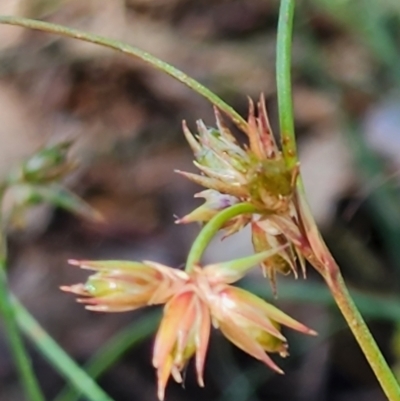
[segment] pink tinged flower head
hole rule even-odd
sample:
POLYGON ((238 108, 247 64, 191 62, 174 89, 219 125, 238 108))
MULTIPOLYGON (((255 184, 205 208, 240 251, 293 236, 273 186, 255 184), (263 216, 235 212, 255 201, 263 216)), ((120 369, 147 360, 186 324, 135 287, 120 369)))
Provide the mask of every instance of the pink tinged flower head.
POLYGON ((209 311, 207 306, 194 290, 188 290, 177 294, 167 303, 164 309, 164 314, 155 341, 153 357, 153 366, 157 369, 158 383, 158 399, 164 400, 165 387, 171 374, 176 382, 181 383, 182 379, 181 372, 185 367, 190 358, 195 356, 195 362, 198 384, 204 386, 203 376, 204 366, 210 333, 211 321, 209 311))
POLYGON ((165 303, 170 298, 185 279, 183 272, 152 262, 138 263, 140 262, 116 261, 81 261, 71 260, 70 264, 78 266, 82 268, 96 271, 96 273, 90 276, 85 284, 79 284, 61 287, 62 290, 82 296, 77 302, 86 304, 86 308, 90 310, 105 312, 120 312, 132 310, 148 305, 165 303))
POLYGON ((131 310, 148 305, 165 303, 164 314, 154 343, 153 364, 157 371, 159 400, 163 400, 166 386, 171 375, 178 383, 182 382, 182 372, 190 359, 194 356, 198 383, 203 386, 203 373, 210 333, 211 321, 233 343, 247 353, 263 362, 277 372, 282 373, 281 369, 274 363, 267 353, 278 353, 282 356, 287 356, 287 341, 280 331, 280 326, 284 325, 307 334, 316 333, 251 293, 229 285, 243 277, 254 266, 283 251, 288 245, 274 249, 270 249, 248 257, 228 262, 201 267, 197 266, 189 273, 177 270, 154 262, 98 261, 70 261, 71 264, 94 271, 85 284, 72 285, 61 289, 83 296, 78 301, 86 304, 89 310, 115 312, 131 310))
POLYGON ((251 293, 242 289, 228 285, 220 287, 218 294, 211 306, 211 312, 214 323, 229 340, 245 352, 264 363, 272 369, 279 373, 284 373, 272 360, 267 353, 278 353, 284 357, 288 355, 286 338, 280 333, 280 325, 286 326, 305 334, 316 335, 316 332, 310 329, 281 311, 277 308, 251 293))

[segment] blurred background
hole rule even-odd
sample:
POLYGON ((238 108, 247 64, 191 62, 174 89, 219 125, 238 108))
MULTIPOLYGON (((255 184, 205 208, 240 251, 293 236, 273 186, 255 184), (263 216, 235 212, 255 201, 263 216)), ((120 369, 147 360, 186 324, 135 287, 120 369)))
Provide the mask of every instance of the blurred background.
MULTIPOLYGON (((181 84, 136 60, 100 47, 9 26, 0 26, 0 178, 43 145, 67 139, 75 139, 72 155, 81 165, 66 184, 105 216, 106 223, 92 224, 50 207, 35 208, 26 216, 24 227, 10 232, 10 279, 13 290, 45 328, 80 363, 90 363, 101 384, 116 401, 156 401, 156 383, 151 361, 153 334, 159 319, 159 309, 109 315, 86 312, 70 295, 60 292, 57 287, 83 281, 88 274, 67 265, 68 258, 152 260, 180 267, 199 226, 174 226, 174 215, 183 216, 200 203, 192 195, 200 189, 174 173, 174 169, 193 171, 192 157, 181 131, 181 119, 186 119, 192 128, 199 117, 212 126, 212 106, 181 84)), ((396 0, 298 0, 293 51, 293 93, 302 169, 309 200, 323 234, 340 264, 355 299, 392 367, 400 373, 400 207, 399 196, 400 138, 400 3, 396 0)), ((201 81, 246 117, 248 96, 256 100, 262 91, 266 97, 272 125, 277 133, 277 115, 275 77, 275 44, 279 0, 1 0, 0 14, 18 15, 59 23, 124 41, 154 54, 201 81)), ((377 401, 385 399, 362 355, 318 276, 309 270, 308 281, 279 277, 277 304, 288 313, 320 332, 316 339, 288 332, 291 357, 277 361, 287 374, 279 377, 229 344, 218 332, 213 332, 205 375, 206 389, 198 388, 190 365, 184 388, 172 383, 168 386, 166 400, 261 401, 377 401)), ((19 401, 24 399, 5 340, 0 332, 0 401, 19 401)), ((224 241, 214 241, 204 259, 217 262, 252 253, 248 235, 244 232, 224 241)), ((48 399, 56 397, 65 383, 31 346, 34 366, 48 399)), ((269 284, 255 273, 243 285, 272 300, 269 284)), ((56 401, 75 400, 74 395, 64 392, 56 401)))

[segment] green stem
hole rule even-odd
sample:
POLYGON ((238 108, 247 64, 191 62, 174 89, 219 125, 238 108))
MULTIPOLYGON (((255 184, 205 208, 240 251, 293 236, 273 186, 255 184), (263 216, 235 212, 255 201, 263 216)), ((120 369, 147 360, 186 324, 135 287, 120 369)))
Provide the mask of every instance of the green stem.
POLYGON ((351 296, 348 291, 338 267, 337 267, 335 276, 330 275, 326 277, 326 281, 337 304, 366 358, 381 386, 388 399, 392 401, 400 401, 400 388, 398 383, 372 335, 358 309, 354 303, 351 296))
POLYGON ((223 210, 213 217, 202 229, 193 243, 188 256, 185 270, 189 272, 193 269, 195 265, 199 263, 202 255, 207 246, 221 227, 232 218, 242 214, 253 213, 258 210, 251 204, 247 203, 239 203, 223 210))
POLYGON ((6 264, 4 258, 0 263, 0 309, 3 319, 4 326, 6 333, 18 372, 24 387, 27 398, 33 401, 43 401, 45 400, 35 376, 31 365, 31 361, 26 350, 15 320, 15 316, 9 293, 6 274, 6 264))
MULTIPOLYGON (((321 260, 314 258, 311 262, 324 277, 338 306, 346 320, 353 334, 361 348, 378 380, 384 392, 390 401, 400 401, 400 388, 395 378, 351 297, 344 283, 340 270, 319 234, 316 224, 310 212, 308 204, 305 200, 305 193, 300 177, 297 184, 298 196, 304 200, 301 204, 304 210, 302 212, 308 221, 309 235, 313 235, 313 247, 323 253, 321 260)), ((281 0, 277 44, 277 80, 279 115, 281 134, 281 139, 284 157, 288 167, 294 167, 298 162, 296 147, 291 90, 291 48, 295 0, 281 0)))
POLYGON ((298 162, 296 142, 294 127, 291 78, 291 58, 292 40, 293 20, 295 4, 295 0, 281 0, 279 15, 277 38, 276 70, 277 88, 277 93, 279 114, 280 134, 283 153, 287 166, 290 168, 294 167, 298 162))
MULTIPOLYGON (((88 362, 85 367, 85 371, 94 379, 100 376, 114 364, 128 349, 142 341, 154 332, 156 325, 156 323, 159 319, 159 311, 154 312, 149 312, 110 339, 88 362)), ((78 391, 71 386, 61 391, 54 401, 76 401, 80 395, 78 391)))
POLYGON ((97 384, 92 378, 88 376, 48 334, 30 314, 18 300, 14 298, 12 302, 14 314, 21 329, 25 334, 35 345, 39 350, 57 370, 62 376, 85 396, 88 400, 95 401, 113 401, 97 384))
POLYGON ((84 41, 110 48, 134 57, 138 58, 156 68, 171 76, 184 84, 216 106, 228 115, 237 126, 245 132, 247 128, 247 122, 230 106, 215 94, 201 84, 178 69, 150 54, 142 50, 119 41, 110 39, 97 35, 87 33, 76 29, 72 29, 61 25, 24 18, 9 16, 0 16, 0 24, 9 24, 56 34, 84 41))

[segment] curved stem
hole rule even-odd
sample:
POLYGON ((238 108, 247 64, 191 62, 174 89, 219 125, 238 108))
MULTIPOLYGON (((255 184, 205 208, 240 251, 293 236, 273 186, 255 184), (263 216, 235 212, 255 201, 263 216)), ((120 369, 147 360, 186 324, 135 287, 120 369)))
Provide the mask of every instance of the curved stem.
POLYGON ((242 214, 253 213, 258 210, 251 204, 247 203, 239 203, 223 210, 213 217, 202 229, 195 240, 189 252, 185 270, 189 272, 193 269, 195 265, 199 263, 202 255, 207 246, 221 227, 232 218, 242 214))
POLYGON ((45 399, 41 391, 40 387, 34 374, 30 359, 26 350, 21 336, 15 321, 15 314, 12 305, 6 277, 6 264, 4 259, 0 261, 0 309, 3 320, 4 326, 17 369, 18 372, 24 387, 27 398, 32 401, 44 401, 45 399))
POLYGON ((208 100, 228 115, 237 126, 245 132, 247 128, 247 122, 230 106, 215 94, 197 81, 178 69, 150 54, 142 50, 119 41, 106 38, 102 36, 87 33, 76 29, 72 29, 61 25, 24 18, 11 16, 0 16, 0 23, 18 26, 42 31, 96 44, 115 50, 140 59, 155 68, 171 76, 184 84, 200 95, 208 100))

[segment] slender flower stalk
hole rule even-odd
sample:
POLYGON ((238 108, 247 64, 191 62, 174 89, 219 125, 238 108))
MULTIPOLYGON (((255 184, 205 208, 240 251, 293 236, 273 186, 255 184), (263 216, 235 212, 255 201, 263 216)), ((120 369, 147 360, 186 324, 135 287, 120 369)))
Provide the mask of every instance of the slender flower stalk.
MULTIPOLYGON (((319 234, 316 224, 309 210, 300 176, 297 187, 298 195, 301 200, 309 231, 315 232, 312 237, 314 242, 312 247, 317 254, 317 258, 309 259, 310 263, 322 274, 337 304, 361 348, 384 391, 390 401, 400 401, 400 386, 390 369, 381 352, 351 297, 346 287, 339 268, 319 234)), ((291 91, 291 48, 295 0, 281 0, 278 29, 277 48, 277 80, 279 115, 283 153, 288 167, 296 165, 298 161, 297 157, 295 136, 293 120, 293 111, 291 91)))
POLYGON ((295 4, 295 0, 281 0, 280 11, 279 9, 278 31, 276 61, 277 94, 279 115, 280 133, 283 155, 288 167, 294 166, 298 163, 296 139, 295 135, 294 126, 292 97, 291 72, 292 65, 291 64, 292 38, 295 4))
POLYGON ((215 235, 228 221, 237 216, 249 213, 254 213, 257 209, 252 205, 248 203, 239 203, 223 210, 213 217, 205 226, 196 238, 190 249, 186 264, 185 270, 189 272, 193 269, 195 265, 199 263, 202 255, 208 244, 213 239, 215 235))
POLYGON ((229 105, 203 85, 183 72, 149 53, 138 48, 119 41, 98 35, 92 34, 76 29, 69 28, 61 25, 37 20, 14 16, 0 15, 0 24, 12 25, 55 34, 62 36, 103 46, 125 54, 128 56, 136 58, 174 78, 188 87, 192 90, 200 95, 222 110, 239 126, 244 128, 246 124, 245 120, 229 105))

